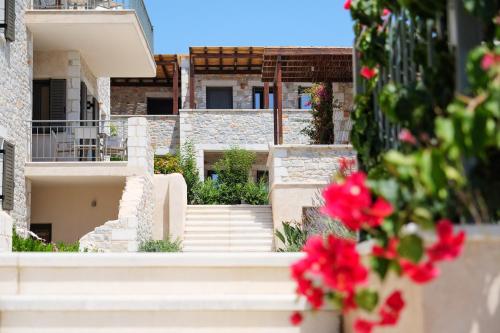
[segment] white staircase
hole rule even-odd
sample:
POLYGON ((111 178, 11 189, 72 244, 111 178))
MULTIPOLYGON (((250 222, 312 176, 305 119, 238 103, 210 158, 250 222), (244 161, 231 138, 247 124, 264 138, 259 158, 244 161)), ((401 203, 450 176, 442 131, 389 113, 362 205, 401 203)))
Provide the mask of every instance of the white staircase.
POLYGON ((292 327, 289 322, 289 316, 293 311, 306 309, 304 303, 297 301, 294 293, 295 283, 290 279, 289 266, 300 258, 302 254, 258 253, 243 253, 115 254, 85 254, 22 254, 0 255, 0 333, 212 333, 337 333, 339 326, 339 314, 328 311, 307 314, 303 327, 292 327))
POLYGON ((218 205, 204 206, 190 205, 187 209, 183 246, 183 252, 269 252, 273 251, 273 226, 271 206, 253 206, 247 205, 225 206, 218 205))

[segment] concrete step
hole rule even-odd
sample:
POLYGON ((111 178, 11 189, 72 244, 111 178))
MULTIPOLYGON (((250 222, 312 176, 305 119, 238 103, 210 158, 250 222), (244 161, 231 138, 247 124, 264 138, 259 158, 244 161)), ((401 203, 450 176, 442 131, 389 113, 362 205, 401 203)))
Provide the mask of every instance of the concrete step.
POLYGON ((197 221, 186 221, 186 226, 258 226, 273 227, 273 225, 271 221, 243 221, 239 220, 231 221, 205 221, 199 220, 197 221))
MULTIPOLYGON (((161 295, 264 294, 294 294, 295 285, 290 278, 290 265, 303 256, 301 254, 289 253, 196 253, 116 254, 91 253, 79 254, 63 253, 55 254, 32 253, 15 255, 0 255, 0 296, 18 295, 127 295, 131 293, 146 295, 161 295)), ((241 251, 269 251, 270 246, 264 247, 234 248, 241 251)), ((206 252, 213 251, 214 248, 197 247, 191 250, 206 252)), ((229 251, 228 247, 219 251, 229 251)))
POLYGON ((187 233, 189 240, 205 240, 203 239, 212 240, 242 240, 255 239, 264 240, 268 239, 273 240, 274 237, 272 233, 265 231, 267 232, 253 232, 243 233, 245 232, 237 233, 226 232, 214 233, 208 233, 210 234, 204 232, 194 233, 193 232, 187 233))
POLYGON ((249 247, 258 246, 256 247, 264 246, 272 248, 273 242, 272 238, 267 239, 241 239, 237 240, 233 239, 191 239, 183 241, 183 248, 195 247, 199 246, 203 247, 214 246, 228 246, 232 247, 234 246, 238 247, 240 246, 249 247))
POLYGON ((185 225, 185 239, 191 233, 199 233, 203 232, 210 233, 217 233, 226 232, 233 233, 260 232, 272 232, 273 228, 268 226, 252 225, 231 226, 223 225, 214 225, 208 226, 198 225, 192 226, 194 225, 185 225))
POLYGON ((226 246, 220 245, 221 246, 213 245, 209 245, 205 246, 187 246, 183 247, 183 251, 187 253, 192 252, 208 253, 231 252, 239 253, 239 252, 243 253, 248 252, 272 252, 273 250, 272 245, 266 246, 255 246, 233 245, 226 246))
POLYGON ((145 296, 140 294, 123 296, 102 295, 98 296, 24 295, 0 297, 0 310, 2 314, 0 329, 1 333, 86 333, 90 332, 107 333, 160 333, 318 333, 338 333, 340 326, 339 315, 330 311, 321 311, 308 316, 301 327, 290 326, 289 316, 292 311, 305 310, 304 303, 296 303, 294 295, 275 295, 271 294, 253 295, 197 295, 145 296))

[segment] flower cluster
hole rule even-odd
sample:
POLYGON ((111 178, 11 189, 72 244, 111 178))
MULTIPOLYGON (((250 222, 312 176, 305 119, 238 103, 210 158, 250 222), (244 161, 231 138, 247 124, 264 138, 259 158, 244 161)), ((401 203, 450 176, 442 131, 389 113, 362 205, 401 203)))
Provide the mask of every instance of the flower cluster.
POLYGON ((360 230, 363 226, 374 227, 379 227, 384 218, 392 214, 393 210, 392 205, 382 198, 377 198, 374 202, 370 192, 366 185, 366 175, 361 172, 357 172, 348 176, 344 182, 339 184, 333 184, 326 188, 323 194, 325 201, 325 205, 322 210, 323 213, 335 219, 339 219, 345 226, 354 231, 360 230))
MULTIPOLYGON (((325 299, 332 300, 339 305, 344 314, 353 309, 361 309, 369 311, 377 310, 378 320, 357 319, 354 327, 357 333, 370 333, 377 326, 389 326, 397 324, 405 304, 401 291, 394 291, 382 304, 378 304, 378 294, 365 288, 369 273, 369 268, 364 266, 354 240, 342 239, 330 235, 325 238, 320 236, 310 237, 303 249, 306 256, 291 267, 292 278, 296 281, 298 295, 305 297, 315 311, 325 306, 325 299)), ((407 246, 413 244, 398 233, 373 246, 371 254, 372 258, 382 258, 397 267, 395 271, 416 283, 427 283, 439 274, 435 264, 444 260, 453 260, 460 255, 465 239, 465 232, 454 233, 451 221, 442 219, 436 224, 437 240, 428 247, 422 250, 423 254, 417 260, 408 254, 407 246)), ((361 229, 372 231, 379 228, 385 220, 391 216, 394 210, 392 205, 382 197, 375 197, 366 182, 367 178, 363 172, 355 172, 348 175, 341 181, 327 187, 323 193, 325 204, 322 211, 330 217, 338 220, 355 232, 361 229)), ((290 319, 293 324, 298 326, 302 321, 302 314, 294 313, 290 319)), ((353 166, 350 161, 343 160, 341 169, 353 166)), ((417 235, 416 247, 423 242, 417 235)))

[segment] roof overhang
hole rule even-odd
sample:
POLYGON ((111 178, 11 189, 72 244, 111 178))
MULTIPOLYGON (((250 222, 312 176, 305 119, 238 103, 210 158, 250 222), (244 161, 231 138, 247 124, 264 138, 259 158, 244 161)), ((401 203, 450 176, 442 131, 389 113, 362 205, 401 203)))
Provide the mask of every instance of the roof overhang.
POLYGON ((190 56, 191 66, 194 70, 194 74, 261 74, 264 47, 206 47, 190 47, 190 56))
POLYGON ((66 50, 79 51, 92 72, 96 77, 156 77, 156 65, 151 51, 135 11, 130 10, 29 10, 26 13, 26 25, 33 34, 35 51, 62 51, 66 50))
MULTIPOLYGON (((111 86, 131 86, 168 87, 173 86, 174 74, 176 72, 178 76, 176 77, 180 77, 180 69, 178 55, 174 54, 159 54, 154 56, 156 67, 156 76, 152 78, 111 78, 111 86)), ((178 84, 180 85, 180 80, 178 80, 178 84)))
POLYGON ((340 47, 266 47, 263 54, 262 75, 262 81, 267 82, 273 82, 275 79, 277 64, 280 63, 282 74, 282 82, 353 82, 353 71, 352 67, 353 57, 353 49, 349 47, 344 48, 340 47))

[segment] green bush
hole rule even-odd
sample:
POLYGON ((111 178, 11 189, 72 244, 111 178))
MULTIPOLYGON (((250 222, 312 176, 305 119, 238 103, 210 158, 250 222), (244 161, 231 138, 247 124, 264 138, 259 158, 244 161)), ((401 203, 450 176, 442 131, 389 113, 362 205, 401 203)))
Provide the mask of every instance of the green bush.
POLYGON ((195 189, 200 186, 200 177, 196 163, 196 159, 194 145, 190 142, 186 142, 181 149, 180 158, 180 162, 183 175, 187 185, 187 189, 188 203, 192 204, 194 199, 194 195, 195 189))
POLYGON ((17 234, 16 230, 13 228, 12 245, 12 251, 15 252, 79 252, 79 243, 69 244, 59 243, 55 244, 51 243, 46 243, 40 240, 34 239, 30 237, 28 238, 24 238, 17 234))
POLYGON ((155 174, 166 174, 179 173, 183 173, 183 172, 179 156, 171 154, 167 154, 162 156, 154 156, 154 170, 155 174))
POLYGON ((150 240, 142 243, 139 248, 139 252, 182 252, 182 245, 180 240, 173 241, 169 239, 165 240, 150 240))
POLYGON ((256 158, 256 154, 252 152, 237 148, 232 148, 224 153, 222 159, 215 163, 214 168, 219 178, 220 183, 228 184, 246 184, 249 180, 249 173, 256 158))
POLYGON ((219 189, 216 184, 216 182, 211 179, 208 179, 204 182, 200 182, 196 187, 193 192, 192 204, 207 205, 212 205, 219 204, 220 200, 220 196, 219 189))
POLYGON ((257 183, 250 182, 244 185, 241 195, 242 201, 247 204, 254 205, 263 205, 268 204, 268 192, 266 182, 262 181, 257 183))
POLYGON ((276 230, 275 234, 285 247, 277 250, 279 252, 300 252, 305 244, 307 240, 307 233, 298 223, 294 222, 283 222, 283 232, 276 230))

